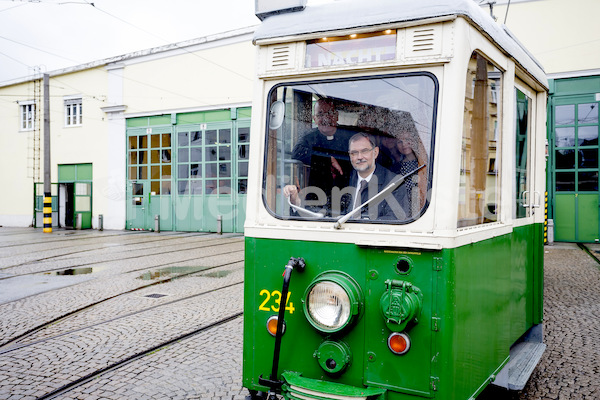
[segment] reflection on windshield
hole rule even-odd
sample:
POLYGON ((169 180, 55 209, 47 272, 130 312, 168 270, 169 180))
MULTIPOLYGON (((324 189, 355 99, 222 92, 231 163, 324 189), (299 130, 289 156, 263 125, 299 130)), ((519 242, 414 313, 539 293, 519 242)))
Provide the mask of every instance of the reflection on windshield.
MULTIPOLYGON (((432 164, 433 124, 435 115, 436 83, 430 74, 414 74, 401 76, 314 82, 276 86, 270 93, 270 111, 273 105, 284 111, 283 124, 270 121, 266 145, 265 175, 263 192, 266 205, 277 217, 296 219, 336 219, 355 210, 349 223, 364 220, 394 223, 409 222, 418 218, 426 209, 432 164), (407 176, 392 192, 373 198, 401 176, 407 176)), ((271 114, 281 118, 281 111, 271 114)))

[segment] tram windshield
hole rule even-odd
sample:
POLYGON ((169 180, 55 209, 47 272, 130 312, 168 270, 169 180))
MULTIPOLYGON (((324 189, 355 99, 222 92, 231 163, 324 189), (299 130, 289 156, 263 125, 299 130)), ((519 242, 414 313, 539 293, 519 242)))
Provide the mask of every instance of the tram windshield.
POLYGON ((409 74, 295 83, 276 85, 269 93, 263 198, 267 207, 276 217, 286 219, 337 220, 345 216, 348 223, 372 222, 387 223, 407 223, 418 219, 426 209, 430 190, 434 139, 434 127, 437 99, 437 81, 430 73, 409 74))

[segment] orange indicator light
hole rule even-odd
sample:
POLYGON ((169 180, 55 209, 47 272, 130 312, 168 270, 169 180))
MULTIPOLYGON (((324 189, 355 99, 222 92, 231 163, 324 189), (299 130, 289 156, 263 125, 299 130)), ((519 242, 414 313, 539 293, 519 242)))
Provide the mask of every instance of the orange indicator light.
POLYGON ((408 336, 404 333, 400 333, 394 332, 388 338, 388 346, 391 351, 395 354, 400 355, 407 353, 410 348, 410 340, 408 336))
MULTIPOLYGON (((267 330, 272 336, 276 336, 277 329, 278 317, 276 316, 271 316, 267 321, 266 328, 267 326, 267 330)), ((282 335, 285 331, 285 321, 282 327, 282 335)))

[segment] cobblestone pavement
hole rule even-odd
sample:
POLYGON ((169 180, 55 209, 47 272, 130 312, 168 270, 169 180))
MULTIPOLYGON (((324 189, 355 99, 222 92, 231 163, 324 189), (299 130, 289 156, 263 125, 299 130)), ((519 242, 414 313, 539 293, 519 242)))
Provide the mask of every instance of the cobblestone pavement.
MULTIPOLYGON (((129 363, 65 394, 64 398, 195 398, 241 397, 241 315, 243 303, 243 238, 201 234, 103 233, 75 232, 67 237, 35 235, 32 230, 12 230, 0 227, 0 284, 14 283, 12 275, 85 267, 90 279, 52 290, 22 294, 20 298, 0 304, 0 345, 47 322, 68 315, 56 323, 0 348, 0 399, 35 399, 124 360, 131 359, 129 363), (202 329, 207 330, 160 349, 162 343, 202 329), (137 360, 136 355, 155 348, 156 352, 137 360), (208 330, 213 323, 221 321, 225 317, 230 317, 230 321, 208 330), (190 275, 170 280, 182 272, 190 275), (88 245, 90 240, 97 240, 97 245, 88 245), (25 251, 31 245, 36 251, 25 251), (74 309, 83 311, 69 315, 74 309), (111 372, 117 377, 111 380, 111 372)), ((51 279, 63 279, 58 274, 51 279)))
MULTIPOLYGON (((55 397, 61 399, 243 399, 247 391, 241 387, 242 344, 243 260, 243 241, 242 237, 199 234, 130 232, 59 231, 47 236, 34 229, 0 228, 0 288, 13 275, 83 267, 92 269, 85 280, 72 282, 67 286, 45 291, 38 288, 12 301, 3 300, 0 292, 0 345, 44 323, 61 317, 74 310, 84 309, 7 346, 0 347, 0 399, 37 399, 62 386, 129 357, 128 361, 55 397), (219 321, 224 314, 233 317, 215 327, 176 341, 140 358, 134 356, 161 343, 219 321), (192 274, 176 279, 170 278, 184 272, 192 274), (144 287, 162 281, 166 283, 144 287)), ((477 400, 515 399, 600 399, 600 346, 600 267, 592 255, 600 258, 600 245, 588 245, 590 255, 575 244, 557 244, 545 247, 545 310, 544 333, 547 350, 524 390, 516 394, 490 386, 477 400)), ((63 278, 53 275, 48 280, 63 278)))

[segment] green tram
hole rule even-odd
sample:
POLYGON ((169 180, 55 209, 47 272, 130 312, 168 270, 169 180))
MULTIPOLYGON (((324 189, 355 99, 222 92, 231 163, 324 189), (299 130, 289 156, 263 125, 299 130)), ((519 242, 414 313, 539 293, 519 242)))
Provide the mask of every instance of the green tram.
POLYGON ((489 383, 516 390, 523 388, 544 350, 542 328, 546 100, 548 87, 544 71, 514 37, 471 0, 341 0, 312 6, 304 0, 269 2, 287 10, 275 10, 258 2, 256 15, 263 19, 254 36, 258 56, 253 109, 245 245, 243 383, 252 398, 321 399, 475 399, 489 383))

